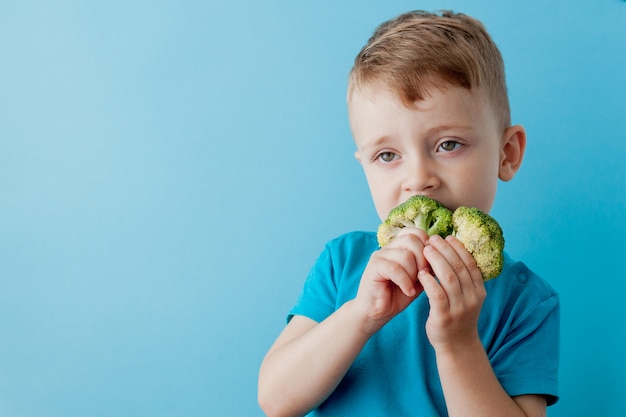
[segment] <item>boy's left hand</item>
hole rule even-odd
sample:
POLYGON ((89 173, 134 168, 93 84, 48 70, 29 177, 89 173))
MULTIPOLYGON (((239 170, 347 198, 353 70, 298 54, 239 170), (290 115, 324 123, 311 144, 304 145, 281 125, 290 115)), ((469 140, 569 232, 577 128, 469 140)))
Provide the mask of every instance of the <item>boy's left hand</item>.
POLYGON ((424 255, 431 267, 433 274, 423 271, 418 274, 418 278, 430 302, 430 311, 426 326, 426 331, 430 342, 437 352, 443 349, 452 350, 465 346, 479 338, 477 327, 480 312, 486 293, 482 275, 472 255, 468 252, 460 241, 452 236, 448 236, 445 240, 438 235, 434 235, 429 239, 429 243, 424 249, 424 255))

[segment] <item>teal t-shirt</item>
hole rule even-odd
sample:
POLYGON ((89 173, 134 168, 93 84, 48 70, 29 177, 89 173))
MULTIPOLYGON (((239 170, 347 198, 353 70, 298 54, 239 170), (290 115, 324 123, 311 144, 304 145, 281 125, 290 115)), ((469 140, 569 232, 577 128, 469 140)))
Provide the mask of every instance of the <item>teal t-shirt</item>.
MULTIPOLYGON (((429 302, 423 292, 413 303, 389 322, 370 339, 334 392, 308 416, 352 416, 448 416, 433 351, 425 332, 425 324, 429 311, 429 302)), ((558 399, 559 326, 559 296, 549 285, 520 262, 515 262, 506 254, 502 275, 485 283, 487 294, 478 323, 479 334, 498 380, 509 395, 538 394, 545 395, 550 405, 558 399)), ((299 315, 321 322, 342 305, 356 296, 361 276, 372 253, 379 248, 374 232, 352 232, 341 236, 328 243, 309 273, 298 301, 289 314, 289 318, 299 315)))

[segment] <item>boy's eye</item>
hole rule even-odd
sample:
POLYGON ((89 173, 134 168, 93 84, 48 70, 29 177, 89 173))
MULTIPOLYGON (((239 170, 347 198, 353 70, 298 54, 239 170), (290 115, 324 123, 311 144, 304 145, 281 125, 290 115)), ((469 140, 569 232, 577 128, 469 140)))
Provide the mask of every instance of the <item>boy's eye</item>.
POLYGON ((457 141, 451 140, 443 142, 442 142, 439 147, 442 151, 449 152, 454 150, 458 148, 460 145, 457 141))
POLYGON ((391 162, 396 158, 396 154, 392 152, 380 152, 382 153, 378 154, 377 159, 381 160, 383 162, 391 162))

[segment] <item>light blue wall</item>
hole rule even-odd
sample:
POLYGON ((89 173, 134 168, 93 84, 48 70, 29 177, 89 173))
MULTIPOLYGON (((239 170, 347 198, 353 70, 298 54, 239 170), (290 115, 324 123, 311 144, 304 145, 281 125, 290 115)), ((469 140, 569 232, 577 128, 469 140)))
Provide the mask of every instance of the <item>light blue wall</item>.
POLYGON ((353 57, 378 23, 405 10, 453 8, 483 19, 506 59, 514 122, 526 125, 529 137, 527 157, 518 178, 502 186, 493 213, 504 226, 508 250, 548 279, 562 295, 562 401, 548 412, 551 417, 626 416, 625 257, 626 168, 626 1, 616 0, 499 2, 495 1, 249 1, 0 1, 0 416, 21 417, 116 416, 261 416, 256 403, 256 376, 262 357, 282 327, 311 264, 327 239, 354 229, 374 230, 378 223, 362 174, 354 159, 344 103, 346 76, 353 57))

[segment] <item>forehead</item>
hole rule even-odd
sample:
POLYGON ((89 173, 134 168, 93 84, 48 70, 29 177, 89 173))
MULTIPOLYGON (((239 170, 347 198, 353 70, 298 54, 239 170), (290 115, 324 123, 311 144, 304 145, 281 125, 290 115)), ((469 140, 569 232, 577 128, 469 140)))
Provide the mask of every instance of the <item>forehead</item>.
POLYGON ((365 88, 354 88, 351 92, 348 102, 348 111, 352 132, 355 140, 359 144, 371 143, 385 137, 426 135, 432 131, 441 131, 455 129, 480 129, 493 126, 495 116, 484 95, 459 87, 451 87, 443 89, 431 89, 428 95, 421 100, 408 104, 404 103, 399 96, 389 89, 382 86, 369 86, 365 88))
POLYGON ((362 112, 371 112, 378 113, 388 111, 395 113, 408 112, 425 112, 437 110, 444 115, 448 114, 459 117, 473 114, 478 110, 484 110, 488 105, 488 100, 481 90, 470 90, 456 86, 434 87, 429 88, 422 99, 411 102, 404 101, 401 95, 382 83, 355 87, 350 89, 347 100, 349 116, 352 117, 362 112))

